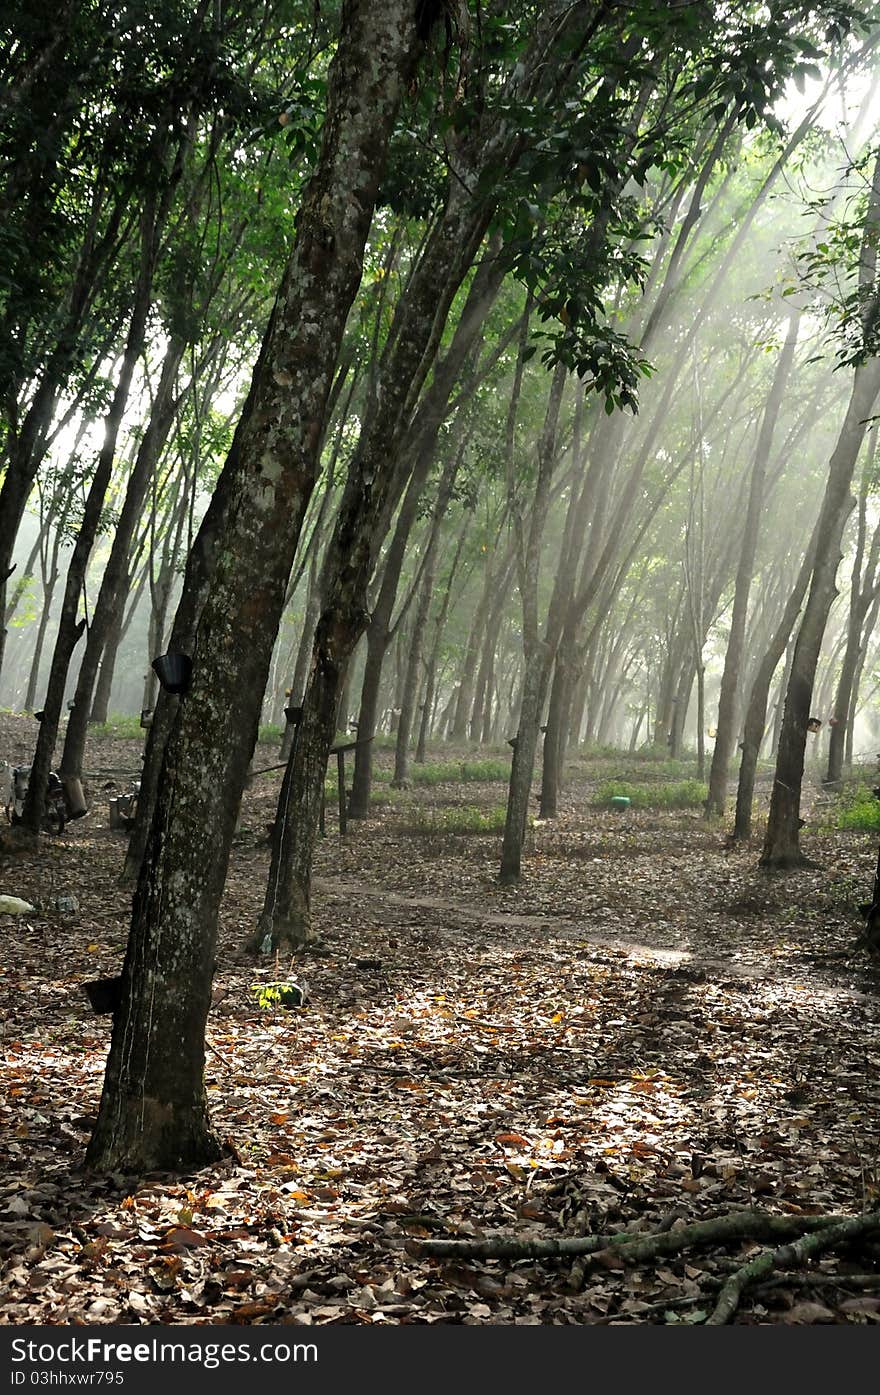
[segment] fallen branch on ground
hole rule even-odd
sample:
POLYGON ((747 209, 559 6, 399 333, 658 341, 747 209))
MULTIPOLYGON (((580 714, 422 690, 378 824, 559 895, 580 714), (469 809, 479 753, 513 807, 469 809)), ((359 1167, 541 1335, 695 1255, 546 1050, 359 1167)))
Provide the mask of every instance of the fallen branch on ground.
POLYGON ((741 1240, 797 1239, 805 1234, 841 1225, 849 1218, 838 1216, 787 1216, 752 1210, 744 1210, 654 1233, 636 1232, 529 1240, 500 1235, 479 1240, 457 1239, 418 1240, 408 1243, 409 1252, 418 1256, 523 1259, 538 1259, 582 1255, 593 1260, 605 1252, 619 1252, 627 1264, 639 1264, 701 1245, 741 1240))
MULTIPOLYGON (((762 1253, 735 1269, 720 1285, 720 1293, 706 1325, 724 1325, 732 1321, 746 1287, 769 1283, 774 1270, 797 1267, 811 1258, 880 1229, 880 1209, 857 1216, 785 1216, 754 1210, 746 1210, 653 1232, 622 1232, 612 1235, 593 1235, 528 1241, 506 1236, 495 1236, 481 1240, 445 1239, 410 1241, 406 1248, 412 1255, 480 1259, 543 1259, 576 1255, 570 1286, 581 1289, 588 1269, 603 1262, 618 1267, 641 1265, 696 1247, 738 1241, 781 1240, 786 1242, 762 1253)), ((847 1280, 841 1275, 841 1287, 847 1280)))
POLYGON ((743 1293, 749 1285, 763 1278, 777 1268, 794 1266, 869 1231, 880 1228, 880 1210, 841 1220, 825 1229, 802 1235, 796 1242, 763 1252, 735 1271, 727 1280, 721 1290, 715 1307, 705 1325, 727 1325, 735 1315, 743 1293))

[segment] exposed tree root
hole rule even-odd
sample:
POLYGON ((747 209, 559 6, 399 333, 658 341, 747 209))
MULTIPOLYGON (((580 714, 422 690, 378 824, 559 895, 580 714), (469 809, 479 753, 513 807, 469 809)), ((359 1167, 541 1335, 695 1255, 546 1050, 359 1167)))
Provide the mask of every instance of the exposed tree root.
MULTIPOLYGON (((741 1241, 779 1240, 785 1242, 756 1256, 710 1287, 720 1284, 720 1292, 706 1325, 725 1325, 733 1319, 746 1288, 774 1282, 770 1277, 777 1269, 795 1267, 852 1240, 880 1230, 880 1209, 857 1216, 785 1216, 754 1210, 745 1210, 650 1233, 624 1232, 611 1235, 591 1235, 528 1241, 501 1235, 480 1240, 436 1239, 409 1242, 406 1249, 417 1255, 479 1259, 540 1259, 575 1256, 570 1285, 579 1290, 589 1269, 598 1264, 626 1267, 641 1265, 697 1247, 741 1241)), ((846 1277, 841 1275, 840 1284, 845 1287, 846 1277)))
POLYGON ((619 1251, 627 1264, 643 1263, 701 1245, 739 1240, 788 1239, 839 1225, 847 1219, 839 1216, 782 1216, 754 1210, 744 1210, 656 1233, 624 1232, 614 1234, 551 1238, 546 1240, 527 1240, 501 1235, 479 1240, 445 1239, 411 1241, 407 1247, 412 1254, 448 1257, 534 1259, 573 1256, 589 1257, 594 1263, 599 1254, 619 1251))
POLYGON ((724 1325, 730 1322, 736 1313, 743 1293, 749 1285, 765 1277, 777 1268, 796 1265, 869 1231, 880 1228, 880 1210, 859 1216, 848 1218, 826 1228, 803 1235, 796 1241, 762 1253, 734 1272, 727 1280, 721 1290, 715 1307, 705 1325, 724 1325))

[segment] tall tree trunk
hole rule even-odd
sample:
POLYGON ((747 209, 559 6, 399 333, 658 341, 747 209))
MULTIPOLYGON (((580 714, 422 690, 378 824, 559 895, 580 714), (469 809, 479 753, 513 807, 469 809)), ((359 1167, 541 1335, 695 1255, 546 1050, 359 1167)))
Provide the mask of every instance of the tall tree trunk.
POLYGON ((371 616, 366 638, 367 650, 358 721, 359 740, 366 741, 356 751, 349 813, 351 818, 364 819, 368 817, 372 778, 372 744, 365 740, 377 733, 382 672, 387 650, 396 632, 391 622, 409 538, 430 468, 431 459, 425 452, 409 483, 386 557, 378 597, 371 616))
POLYGON ((507 598, 503 583, 497 586, 498 594, 488 615, 477 676, 469 726, 469 738, 471 743, 478 744, 481 739, 484 722, 484 710, 488 699, 491 707, 491 678, 494 668, 494 662, 499 630, 505 602, 507 598))
POLYGON ((452 597, 453 585, 458 569, 468 530, 468 521, 466 521, 460 532, 448 578, 446 584, 440 609, 434 627, 434 637, 431 651, 426 670, 424 689, 424 698, 415 758, 416 763, 424 763, 426 758, 426 746, 433 718, 436 695, 436 685, 440 646, 447 619, 452 597))
POLYGON ((436 558, 435 552, 426 565, 408 653, 396 739, 394 772, 392 783, 395 788, 406 789, 409 783, 409 773, 410 741, 419 686, 424 636, 433 593, 436 558))
POLYGON ((772 727, 769 737, 769 742, 765 742, 766 755, 775 759, 778 753, 784 712, 785 699, 794 657, 796 635, 792 634, 786 646, 782 675, 777 688, 772 727))
POLYGON ((69 563, 57 634, 44 703, 44 711, 32 764, 30 781, 22 815, 23 825, 37 833, 42 822, 48 777, 57 737, 71 656, 85 626, 85 618, 77 622, 77 614, 85 583, 86 573, 113 469, 116 446, 136 365, 143 348, 158 250, 158 236, 170 198, 169 189, 159 209, 151 200, 141 215, 141 253, 138 280, 120 373, 104 425, 104 438, 84 506, 79 529, 69 563))
POLYGON ((463 743, 467 740, 469 718, 473 705, 475 683, 480 653, 486 627, 492 587, 492 568, 491 559, 487 559, 483 593, 473 615, 463 656, 452 721, 448 739, 456 743, 463 743))
POLYGON ((456 477, 462 461, 463 447, 450 456, 438 486, 438 492, 433 514, 430 535, 427 541, 423 567, 421 587, 408 648, 397 733, 393 786, 406 789, 409 777, 409 747, 421 666, 424 637, 433 596, 441 528, 451 499, 456 477))
POLYGON ((102 725, 108 721, 116 660, 123 634, 125 602, 127 598, 126 593, 121 599, 106 639, 95 686, 93 699, 89 715, 89 724, 102 725))
POLYGON ((121 617, 131 545, 150 481, 172 425, 177 405, 173 398, 173 388, 185 345, 181 339, 172 339, 167 348, 149 420, 127 483, 126 492, 116 525, 113 541, 90 624, 85 648, 78 675, 72 711, 68 723, 61 759, 62 777, 80 778, 94 683, 108 636, 115 620, 121 617))
MULTIPOLYGON (((324 531, 325 520, 333 492, 336 468, 341 450, 345 428, 359 374, 355 371, 339 416, 332 450, 326 469, 326 485, 308 545, 307 597, 302 628, 286 706, 301 707, 304 699, 316 625, 320 610, 320 545, 324 531)), ((290 720, 285 720, 278 760, 286 762, 290 755, 296 728, 290 720)), ((344 363, 337 373, 330 401, 342 390, 343 372, 347 375, 349 366, 344 363)), ((289 588, 291 596, 298 582, 295 578, 289 588)), ((305 565, 304 561, 298 564, 301 572, 305 565)))
POLYGON ((511 884, 519 879, 541 715, 550 675, 550 668, 558 643, 563 616, 560 607, 549 611, 543 637, 538 634, 538 591, 541 545, 549 502, 551 477, 556 464, 558 419, 566 381, 566 368, 559 363, 553 373, 538 449, 538 470, 527 532, 513 499, 513 432, 517 402, 515 391, 509 416, 507 450, 508 488, 518 541, 519 584, 523 616, 523 650, 524 672, 517 733, 514 740, 499 877, 502 884, 511 884))
POLYGON ((856 675, 868 636, 864 635, 865 620, 876 595, 880 593, 876 576, 880 541, 880 526, 875 528, 863 574, 867 526, 867 495, 873 476, 876 451, 877 428, 875 424, 871 431, 866 465, 859 500, 858 530, 851 582, 849 611, 847 620, 846 643, 835 696, 830 732, 826 783, 837 783, 841 780, 845 748, 852 743, 854 692, 856 675))
POLYGON ((725 813, 729 765, 736 738, 735 721, 740 669, 742 664, 749 599, 759 536, 767 468, 777 421, 790 377, 800 324, 800 312, 791 315, 787 334, 779 357, 763 414, 752 467, 740 558, 736 576, 730 631, 721 682, 716 733, 706 806, 706 814, 721 816, 725 813))
POLYGON ((843 528, 854 501, 849 493, 853 472, 880 384, 880 362, 872 359, 856 367, 850 400, 838 441, 830 461, 828 479, 818 526, 816 553, 808 598, 795 646, 791 672, 788 683, 766 837, 761 862, 766 867, 790 867, 803 863, 799 839, 800 798, 814 677, 830 608, 836 595, 835 578, 839 563, 843 528))
POLYGON ((61 540, 61 529, 57 528, 52 543, 48 573, 43 568, 43 593, 37 633, 29 673, 24 708, 25 712, 34 712, 36 705, 36 695, 46 633, 59 572, 59 555, 61 540))
POLYGON ((330 67, 321 152, 301 203, 296 238, 243 416, 217 489, 199 569, 206 575, 189 690, 176 706, 138 886, 99 1115, 86 1160, 92 1167, 138 1171, 192 1167, 213 1160, 222 1150, 209 1122, 204 1081, 204 1041, 220 902, 241 793, 256 737, 263 694, 294 552, 315 480, 328 396, 346 320, 361 279, 363 254, 397 109, 421 45, 412 0, 344 0, 338 46, 330 67))
POLYGON ((539 813, 541 819, 556 818, 558 811, 558 799, 574 679, 573 659, 574 639, 565 631, 557 650, 551 687, 543 749, 542 774, 539 813))
MULTIPOLYGON (((302 707, 316 624, 320 610, 319 569, 319 552, 315 546, 309 568, 307 600, 290 691, 289 706, 302 707)), ((296 728, 290 720, 285 722, 279 753, 279 761, 286 761, 289 757, 296 728)))

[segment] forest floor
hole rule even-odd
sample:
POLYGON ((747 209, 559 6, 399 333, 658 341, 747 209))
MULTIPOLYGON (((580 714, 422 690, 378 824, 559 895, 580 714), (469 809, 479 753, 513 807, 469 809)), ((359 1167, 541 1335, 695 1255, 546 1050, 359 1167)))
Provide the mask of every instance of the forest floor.
MULTIPOLYGON (((287 975, 290 965, 244 963, 240 950, 262 903, 279 771, 256 777, 246 793, 224 901, 207 1070, 212 1116, 231 1153, 222 1164, 188 1177, 89 1177, 81 1163, 99 1099, 111 1019, 91 1015, 82 983, 119 970, 132 894, 118 879, 126 839, 109 828, 106 798, 140 768, 137 741, 93 737, 87 759, 93 812, 32 854, 0 855, 0 891, 40 903, 37 913, 0 917, 0 1323, 620 1323, 704 1322, 730 1269, 760 1251, 754 1243, 718 1244, 629 1265, 607 1247, 585 1265, 567 1258, 432 1257, 417 1250, 422 1241, 507 1236, 525 1243, 599 1232, 673 1233, 686 1223, 756 1208, 783 1218, 858 1213, 880 1207, 880 969, 852 949, 861 928, 854 905, 870 895, 877 837, 824 827, 819 787, 810 789, 804 847, 815 868, 773 876, 757 870, 758 846, 730 851, 722 824, 706 824, 698 809, 605 811, 590 805, 596 786, 632 762, 578 760, 569 772, 559 818, 529 830, 523 883, 503 890, 496 881, 499 834, 456 830, 491 823, 506 794, 503 781, 425 783, 390 799, 339 839, 331 800, 312 902, 322 950, 292 968, 309 993, 304 1008, 261 1011, 254 985, 287 975), (52 899, 69 893, 79 908, 61 915, 52 899)), ((735 1319, 742 1323, 880 1323, 880 1243, 781 1272, 744 1293, 735 1319)), ((26 762, 34 724, 0 716, 0 758, 26 762)), ((481 754, 443 751, 430 759, 479 759, 481 754)), ((269 746, 257 748, 258 768, 278 759, 269 746)))

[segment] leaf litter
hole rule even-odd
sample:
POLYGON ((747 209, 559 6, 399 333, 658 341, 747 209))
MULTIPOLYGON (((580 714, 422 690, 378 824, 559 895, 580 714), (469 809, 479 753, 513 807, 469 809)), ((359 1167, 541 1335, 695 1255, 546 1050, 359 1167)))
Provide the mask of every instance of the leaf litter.
MULTIPOLYGON (((857 933, 851 902, 858 885, 869 885, 877 849, 862 836, 813 833, 807 849, 821 866, 780 879, 758 874, 756 848, 732 853, 699 816, 634 812, 621 819, 589 808, 590 782, 570 783, 559 819, 531 830, 525 880, 514 890, 498 887, 496 838, 407 834, 410 807, 457 798, 456 786, 420 789, 338 840, 332 820, 318 851, 314 911, 322 951, 294 967, 310 984, 305 1007, 260 1011, 252 984, 277 977, 274 962, 256 968, 239 957, 260 905, 276 786, 263 779, 246 792, 221 918, 220 952, 208 1032, 207 1085, 215 1126, 230 1148, 225 1162, 187 1177, 90 1177, 81 1165, 101 1090, 110 1019, 92 1017, 81 984, 119 967, 127 933, 130 891, 117 882, 125 842, 108 828, 98 781, 91 816, 33 853, 2 856, 2 889, 46 908, 56 896, 75 895, 77 911, 4 916, 0 980, 3 1091, 0 1095, 0 1323, 702 1323, 730 1272, 761 1249, 747 1240, 631 1264, 612 1246, 585 1267, 567 1258, 432 1257, 421 1250, 432 1239, 479 1242, 499 1234, 524 1244, 621 1231, 635 1239, 753 1208, 784 1217, 855 1214, 880 1207, 880 1045, 876 970, 847 952, 857 933)), ((869 1324, 880 1321, 880 1235, 780 1273, 743 1294, 736 1322, 869 1324)), ((132 743, 93 739, 88 758, 100 769, 136 770, 132 743)), ((468 786, 467 803, 498 804, 502 785, 468 786)), ((5 718, 5 748, 21 741, 22 719, 5 718)))

